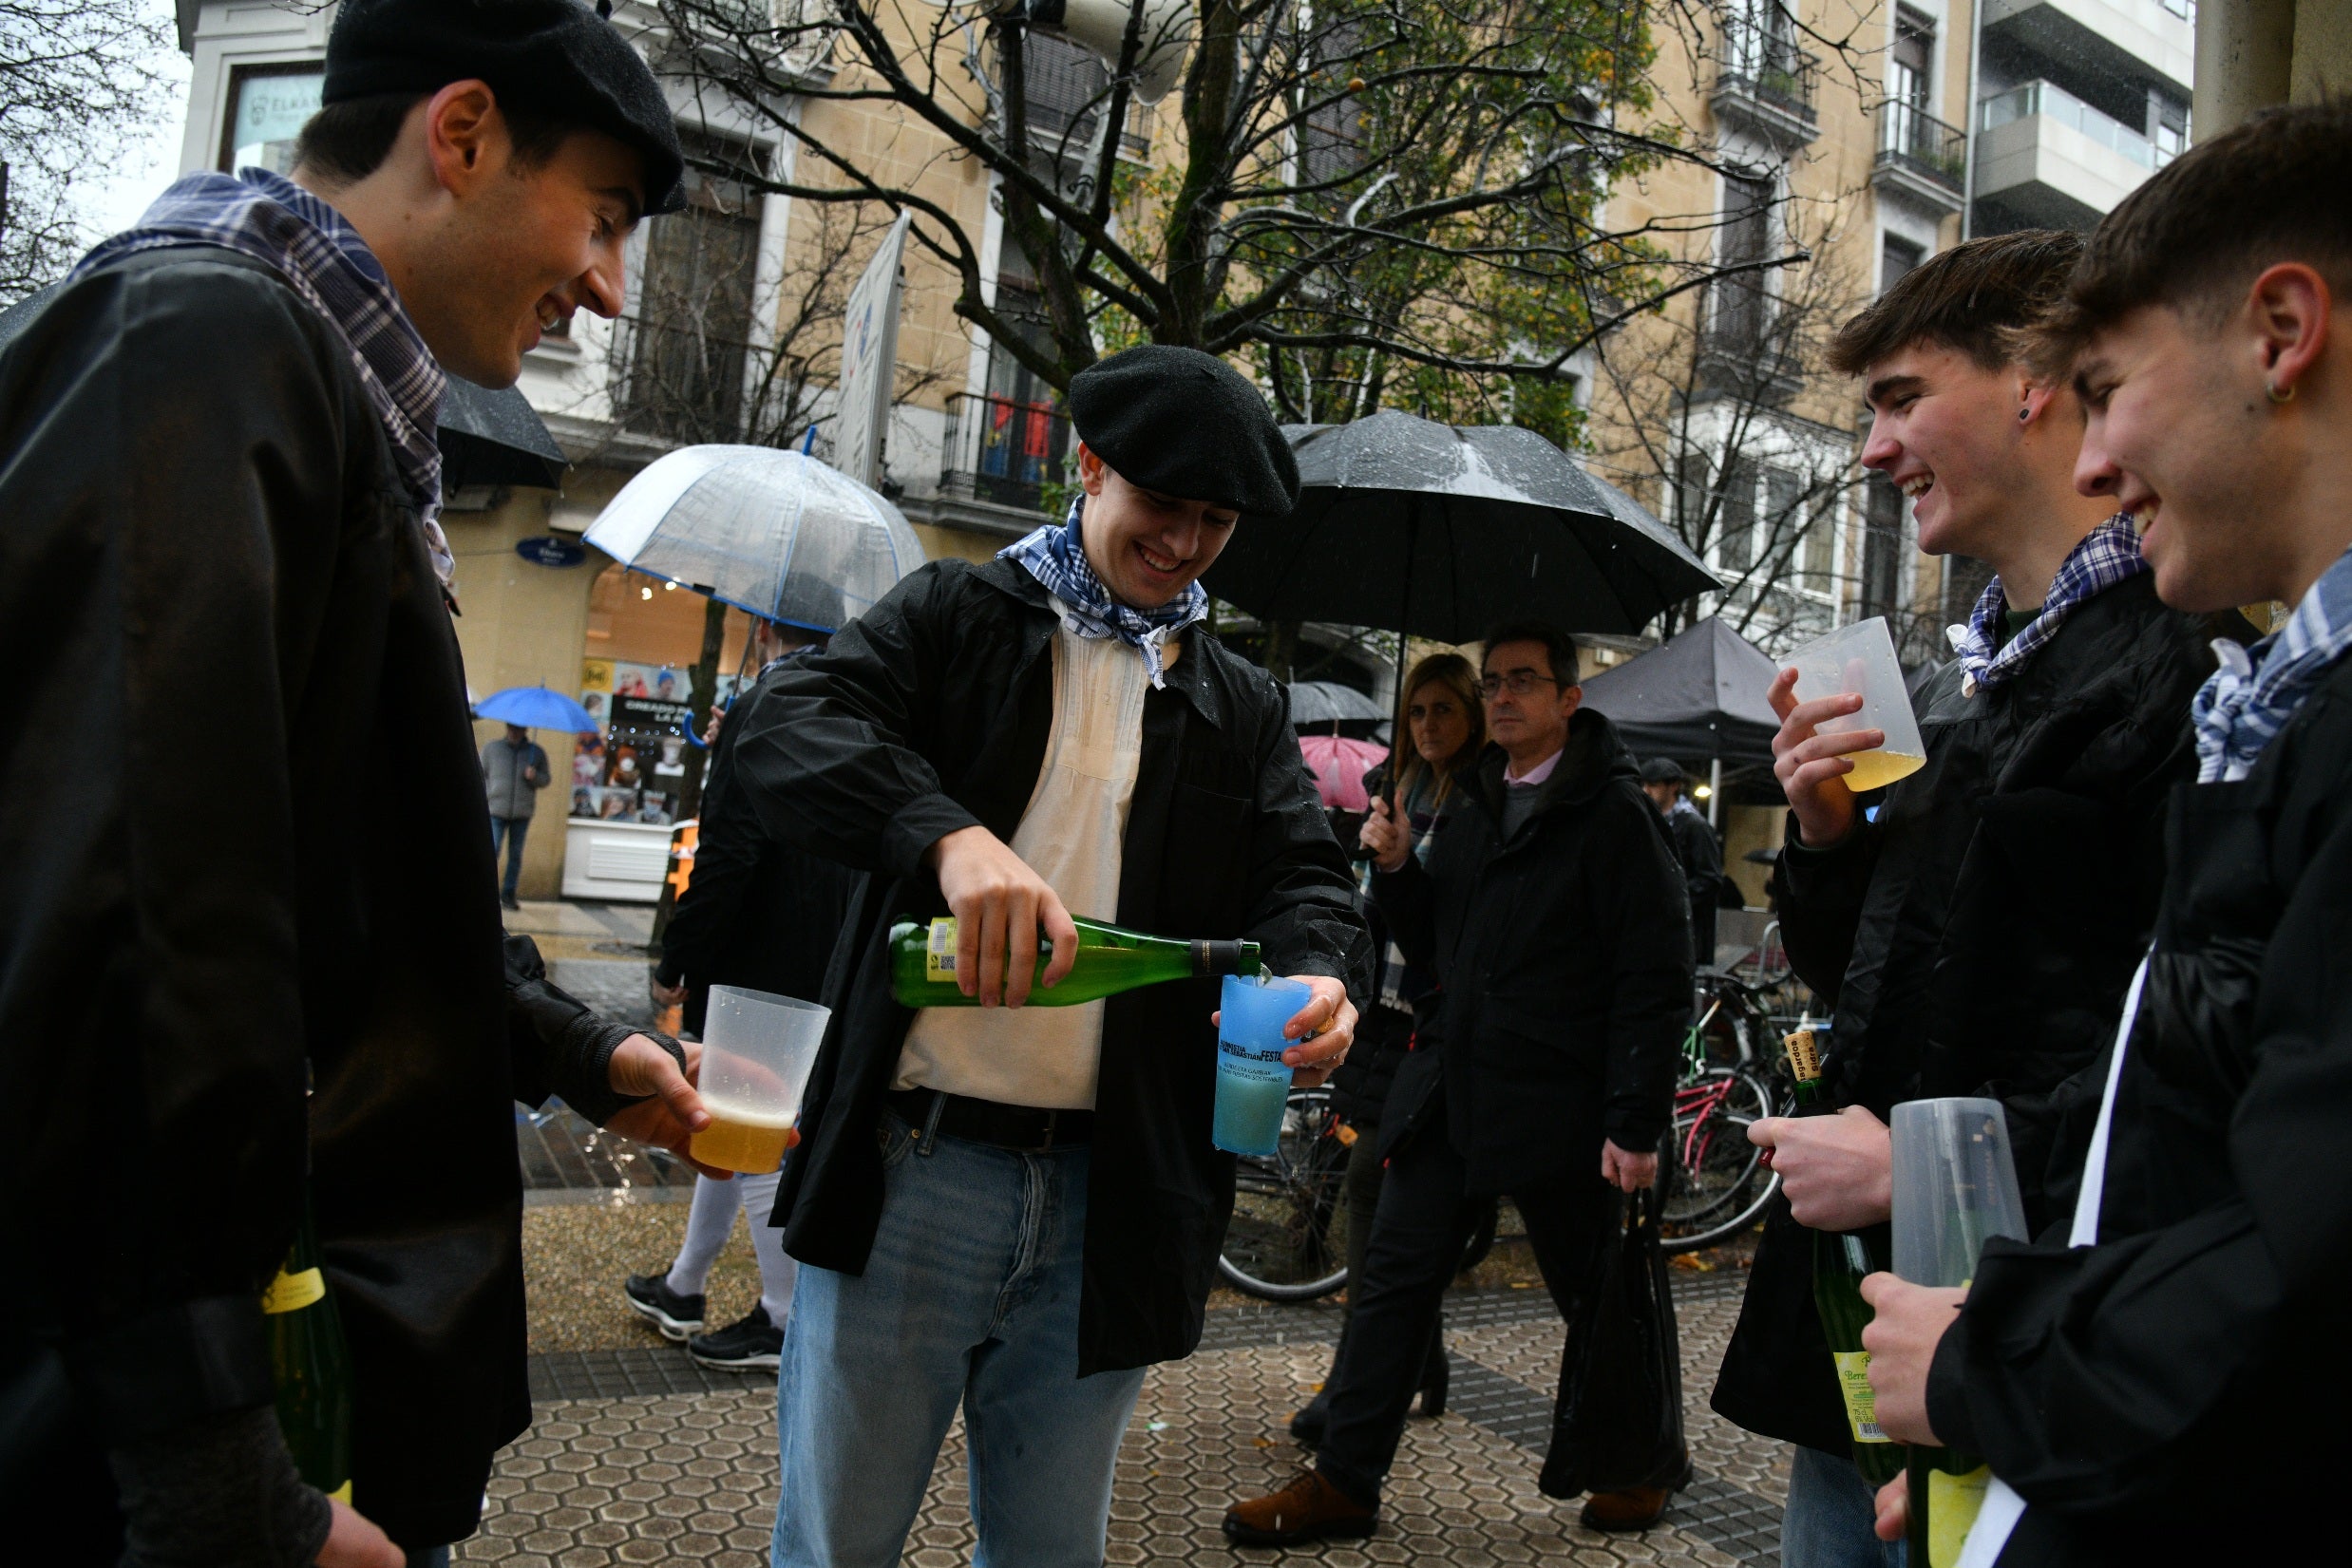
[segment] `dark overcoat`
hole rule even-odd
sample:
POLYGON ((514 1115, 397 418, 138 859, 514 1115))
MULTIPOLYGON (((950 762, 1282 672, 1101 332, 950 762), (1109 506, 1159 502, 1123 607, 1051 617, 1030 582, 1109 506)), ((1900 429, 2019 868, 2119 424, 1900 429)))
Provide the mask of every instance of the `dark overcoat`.
POLYGON ((495 869, 455 631, 388 442, 336 331, 274 271, 228 251, 198 246, 137 253, 63 289, 0 354, 0 657, 15 678, 0 755, 8 778, 45 781, 39 801, 0 814, 0 1060, 21 1112, 7 1143, 0 1232, 0 1495, 58 1523, 104 1522, 111 1490, 102 1450, 273 1401, 259 1295, 294 1241, 308 1146, 318 1233, 354 1370, 355 1503, 405 1545, 429 1547, 473 1532, 493 1454, 529 1422, 514 1103, 560 1089, 593 1115, 614 1106, 597 1081, 620 1036, 549 985, 526 938, 503 951, 495 869))
POLYGON ((1582 708, 1572 715, 1566 744, 1529 817, 1508 838, 1501 829, 1507 759, 1498 746, 1455 782, 1458 794, 1423 863, 1410 855, 1396 872, 1375 872, 1375 893, 1408 957, 1432 971, 1441 986, 1435 1021, 1398 1074, 1379 1126, 1383 1152, 1397 1148, 1442 1106, 1450 1138, 1468 1164, 1470 1190, 1480 1195, 1598 1177, 1603 1138, 1633 1153, 1653 1151, 1667 1124, 1692 992, 1692 964, 1684 883, 1658 812, 1641 792, 1634 765, 1605 715, 1582 708))
MULTIPOLYGON (((1792 819, 1775 875, 1784 939, 1796 973, 1835 1010, 1824 1077, 1833 1104, 1864 1105, 1884 1121, 1898 1102, 1920 1097, 1987 1096, 2002 1101, 2031 1224, 2066 1211, 2101 1084, 2096 1070, 2153 919, 2163 875, 2162 817, 2169 791, 2195 772, 2187 706, 2213 664, 2207 641, 2221 629, 2163 606, 2145 573, 2086 600, 2008 682, 1967 693, 1956 663, 1935 675, 1915 697, 1928 760, 1885 793, 1876 817, 1829 850, 1804 847, 1792 819)), ((1712 1404, 1745 1428, 1843 1453, 1851 1436, 1811 1293, 1811 1238, 1775 1199, 1712 1404)), ((1888 1260, 1885 1226, 1869 1237, 1881 1264, 1888 1260)))
MULTIPOLYGON (((864 1268, 884 1194, 878 1128, 913 1012, 891 997, 886 933, 895 918, 947 913, 924 854, 943 835, 978 823, 1009 842, 1040 778, 1053 719, 1053 641, 1059 624, 1044 589, 1025 570, 998 559, 936 561, 917 570, 815 657, 768 672, 754 689, 734 780, 774 837, 868 872, 837 946, 824 998, 834 1013, 804 1098, 801 1143, 786 1162, 777 1208, 788 1252, 806 1263, 856 1275, 864 1268)), ((1370 939, 1353 905, 1349 863, 1332 836, 1275 682, 1197 626, 1185 634, 1182 657, 1144 703, 1141 759, 1125 836, 1116 924, 1156 934, 1255 940, 1275 973, 1336 976, 1361 996, 1370 972, 1370 939)), ((1233 1194, 1233 1159, 1210 1144, 1218 982, 1205 979, 1122 993, 1106 1004, 1089 1194, 1078 1353, 1080 1374, 1183 1357, 1196 1345, 1233 1194)))

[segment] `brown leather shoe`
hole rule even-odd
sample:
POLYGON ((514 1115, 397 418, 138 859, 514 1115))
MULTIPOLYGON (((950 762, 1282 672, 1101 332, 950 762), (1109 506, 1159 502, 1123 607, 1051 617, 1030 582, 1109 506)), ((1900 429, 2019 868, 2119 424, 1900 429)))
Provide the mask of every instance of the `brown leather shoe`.
POLYGON ((1358 1502, 1312 1467, 1303 1470, 1285 1487, 1270 1495, 1238 1503, 1229 1509, 1223 1521, 1223 1534, 1238 1546, 1288 1546, 1322 1539, 1369 1537, 1375 1532, 1377 1508, 1358 1502))
POLYGON ((1612 1533, 1641 1531, 1657 1524, 1671 1495, 1670 1487, 1642 1487, 1615 1492, 1592 1494, 1580 1513, 1580 1522, 1584 1528, 1612 1533))

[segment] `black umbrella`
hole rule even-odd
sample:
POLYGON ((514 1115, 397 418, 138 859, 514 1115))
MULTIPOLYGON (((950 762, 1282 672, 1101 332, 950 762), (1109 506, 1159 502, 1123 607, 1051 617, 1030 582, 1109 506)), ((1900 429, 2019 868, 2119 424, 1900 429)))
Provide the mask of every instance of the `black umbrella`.
MULTIPOLYGON (((468 484, 517 484, 557 489, 570 463, 525 397, 514 387, 494 392, 451 375, 442 406, 438 441, 444 459, 444 494, 468 484)), ((17 336, 65 286, 62 282, 39 290, 0 313, 0 349, 17 336)))
POLYGON ((492 392, 453 375, 448 380, 441 409, 438 441, 444 457, 444 492, 468 485, 502 484, 559 489, 569 462, 523 394, 513 387, 492 392))
POLYGON ((1289 686, 1290 716, 1295 729, 1326 728, 1339 725, 1352 734, 1361 726, 1376 727, 1389 717, 1377 702, 1352 688, 1336 682, 1296 681, 1289 686))
POLYGON ((1534 432, 1514 426, 1453 427, 1394 411, 1343 425, 1285 427, 1302 472, 1301 501, 1286 519, 1253 518, 1238 530, 1204 580, 1210 593, 1265 620, 1315 619, 1391 629, 1451 644, 1475 639, 1499 617, 1538 614, 1574 632, 1635 633, 1663 609, 1720 584, 1659 520, 1534 432))

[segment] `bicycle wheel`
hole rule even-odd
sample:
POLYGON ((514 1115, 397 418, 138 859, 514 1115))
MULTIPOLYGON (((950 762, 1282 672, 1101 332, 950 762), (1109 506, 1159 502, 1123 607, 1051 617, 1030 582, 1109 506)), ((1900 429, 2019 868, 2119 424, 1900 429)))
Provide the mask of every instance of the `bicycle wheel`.
POLYGON ((1755 1074, 1736 1069, 1712 1069, 1677 1092, 1677 1115, 1660 1152, 1666 1164, 1666 1196, 1660 1214, 1662 1250, 1681 1253, 1718 1243, 1755 1224, 1779 1184, 1779 1177, 1763 1164, 1761 1151, 1747 1140, 1747 1127, 1774 1111, 1769 1086, 1755 1074))
POLYGON ((1292 1302, 1318 1298, 1338 1289, 1346 1279, 1346 1218, 1343 1188, 1349 1149, 1339 1137, 1327 1088, 1293 1090, 1275 1155, 1238 1158, 1235 1206, 1219 1259, 1220 1273, 1238 1289, 1263 1299, 1292 1302))

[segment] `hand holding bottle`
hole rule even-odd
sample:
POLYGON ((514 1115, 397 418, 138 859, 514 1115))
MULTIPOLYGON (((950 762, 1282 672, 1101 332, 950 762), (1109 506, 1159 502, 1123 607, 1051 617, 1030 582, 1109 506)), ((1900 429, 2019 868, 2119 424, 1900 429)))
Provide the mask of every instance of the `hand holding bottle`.
POLYGON ((984 1006, 1020 1007, 1029 1000, 1036 961, 1040 927, 1051 941, 1053 954, 1042 977, 1049 988, 1069 974, 1078 954, 1078 934, 1059 896, 1041 877, 986 827, 976 825, 947 834, 934 843, 927 856, 957 925, 956 978, 959 990, 984 1006))
POLYGON ((1845 692, 1799 704, 1795 698, 1796 670, 1782 670, 1768 690, 1768 700, 1783 725, 1773 740, 1774 771, 1798 823, 1802 843, 1815 848, 1834 845, 1851 831, 1856 810, 1853 793, 1844 780, 1853 767, 1846 754, 1872 750, 1887 744, 1883 730, 1857 729, 1820 735, 1817 728, 1824 721, 1861 711, 1866 698, 1856 692, 1845 692))
POLYGON ((330 1532, 314 1561, 321 1568, 404 1568, 408 1557, 378 1526, 346 1503, 331 1498, 332 1522, 330 1532))
POLYGON ((1864 1107, 1847 1106, 1833 1115, 1763 1118, 1749 1126, 1748 1139, 1768 1151, 1771 1168, 1779 1174, 1794 1218, 1803 1226, 1824 1232, 1849 1232, 1887 1221, 1890 1215, 1891 1163, 1889 1130, 1864 1107))
POLYGON ((1929 1425, 1925 1399, 1928 1371, 1941 1338, 1949 1328, 1967 1296, 1964 1287, 1929 1287, 1910 1284, 1891 1273, 1877 1273, 1863 1280, 1861 1294, 1875 1314, 1861 1338, 1871 1357, 1868 1371, 1880 1428, 1896 1441, 1937 1446, 1944 1445, 1929 1425))

